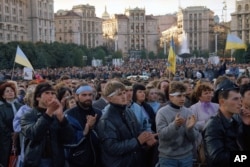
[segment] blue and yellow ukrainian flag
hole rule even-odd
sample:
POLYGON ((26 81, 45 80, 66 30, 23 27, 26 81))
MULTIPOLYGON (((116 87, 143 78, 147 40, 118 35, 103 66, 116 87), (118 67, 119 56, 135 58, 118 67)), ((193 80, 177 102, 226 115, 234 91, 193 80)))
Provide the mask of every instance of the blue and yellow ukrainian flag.
POLYGON ((19 64, 29 68, 33 70, 33 68, 31 64, 23 52, 19 47, 18 45, 16 53, 15 62, 19 64))
POLYGON ((175 48, 174 43, 173 37, 172 36, 170 43, 170 47, 168 57, 168 70, 172 72, 174 75, 176 72, 176 55, 174 49, 175 48))
POLYGON ((245 50, 247 49, 247 45, 237 36, 232 34, 228 34, 227 37, 226 45, 225 50, 232 49, 245 49, 245 50))

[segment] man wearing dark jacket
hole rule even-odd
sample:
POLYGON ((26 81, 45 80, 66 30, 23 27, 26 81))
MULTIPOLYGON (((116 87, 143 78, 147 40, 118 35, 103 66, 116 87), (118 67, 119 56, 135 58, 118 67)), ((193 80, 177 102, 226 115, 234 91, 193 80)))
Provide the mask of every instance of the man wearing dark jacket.
POLYGON ((104 94, 107 98, 110 104, 103 110, 106 110, 101 118, 98 123, 98 134, 100 138, 101 144, 102 152, 101 156, 104 167, 139 167, 146 166, 145 162, 145 157, 143 157, 143 147, 151 146, 157 143, 156 142, 155 135, 150 132, 141 132, 140 127, 135 116, 132 111, 128 110, 127 106, 126 91, 125 85, 117 81, 109 81, 105 87, 104 94))
POLYGON ((215 97, 216 95, 218 100, 219 106, 219 111, 217 115, 209 119, 202 134, 203 135, 205 152, 208 165, 208 167, 226 167, 230 166, 230 152, 235 151, 240 151, 242 148, 242 143, 239 141, 243 141, 239 137, 240 120, 232 116, 239 114, 241 109, 241 96, 239 92, 239 88, 233 82, 228 79, 225 79, 217 85, 217 88, 215 92, 215 97))
POLYGON ((62 106, 56 97, 54 88, 48 83, 40 83, 36 88, 34 94, 34 108, 29 112, 24 115, 21 120, 21 131, 25 137, 24 148, 24 167, 61 167, 65 165, 64 150, 63 145, 69 142, 73 136, 73 129, 65 118, 63 112, 63 108, 62 106))
POLYGON ((84 167, 82 166, 91 167, 97 167, 101 166, 99 158, 100 158, 99 143, 98 138, 96 134, 95 127, 98 121, 102 114, 101 111, 96 109, 92 107, 93 95, 93 88, 86 83, 83 83, 77 87, 75 92, 76 96, 77 106, 66 111, 66 116, 69 122, 74 129, 74 137, 69 145, 65 145, 66 150, 68 162, 70 167, 84 167))

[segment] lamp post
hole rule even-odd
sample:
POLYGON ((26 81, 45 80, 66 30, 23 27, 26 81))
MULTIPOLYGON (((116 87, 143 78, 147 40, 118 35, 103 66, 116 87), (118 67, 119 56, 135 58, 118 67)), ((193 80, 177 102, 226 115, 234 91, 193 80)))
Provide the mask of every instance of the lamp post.
POLYGON ((215 33, 215 54, 217 57, 217 41, 218 35, 219 34, 215 33))
POLYGON ((115 38, 115 52, 117 52, 118 48, 118 35, 115 35, 114 40, 115 38))
POLYGON ((164 55, 166 55, 166 39, 164 37, 164 55))

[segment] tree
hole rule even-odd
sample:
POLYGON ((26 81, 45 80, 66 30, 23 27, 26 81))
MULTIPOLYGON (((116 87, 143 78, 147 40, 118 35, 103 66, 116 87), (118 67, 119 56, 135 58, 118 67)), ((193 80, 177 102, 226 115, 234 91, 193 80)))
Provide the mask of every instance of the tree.
POLYGON ((123 53, 119 50, 115 52, 114 51, 112 58, 114 58, 119 59, 123 57, 122 54, 123 53))
POLYGON ((148 55, 149 59, 155 59, 156 57, 153 51, 150 51, 148 55))

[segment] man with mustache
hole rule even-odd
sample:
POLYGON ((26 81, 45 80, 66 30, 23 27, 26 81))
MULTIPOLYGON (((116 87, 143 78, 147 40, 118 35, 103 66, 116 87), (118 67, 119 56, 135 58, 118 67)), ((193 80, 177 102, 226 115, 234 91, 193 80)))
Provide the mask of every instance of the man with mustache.
POLYGON ((99 157, 99 144, 97 136, 95 131, 95 127, 98 121, 102 114, 100 110, 95 109, 92 107, 93 95, 93 88, 86 83, 82 83, 76 88, 75 92, 75 96, 77 105, 71 109, 66 112, 66 117, 74 129, 75 131, 75 136, 73 139, 71 144, 65 145, 69 166, 75 167, 82 166, 94 167, 98 167, 100 162, 99 157))

